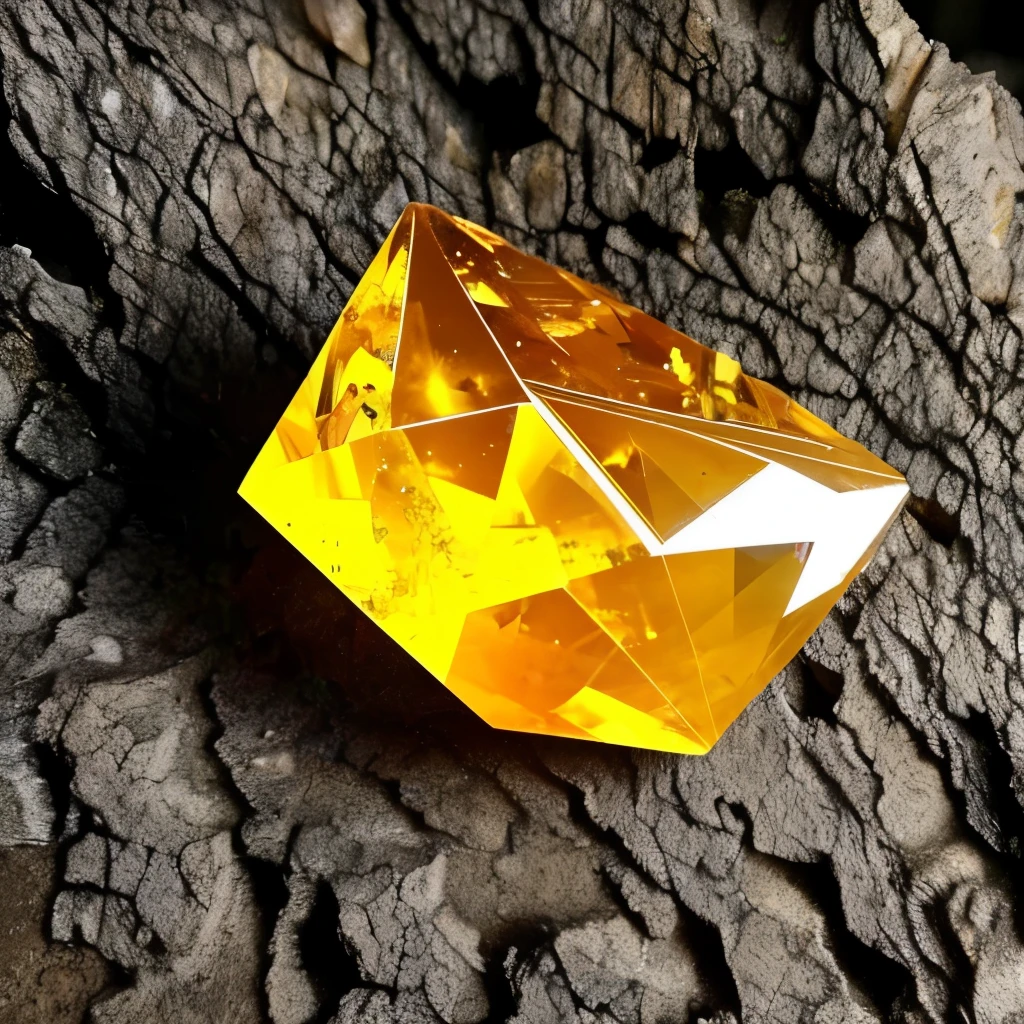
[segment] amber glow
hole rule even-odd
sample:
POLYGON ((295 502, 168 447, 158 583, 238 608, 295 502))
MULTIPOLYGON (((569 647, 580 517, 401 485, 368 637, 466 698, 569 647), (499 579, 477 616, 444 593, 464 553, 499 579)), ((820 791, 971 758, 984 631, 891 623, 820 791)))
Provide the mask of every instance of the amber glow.
POLYGON ((703 753, 795 653, 873 553, 908 492, 901 475, 773 388, 742 373, 740 366, 607 293, 512 247, 493 233, 425 205, 408 206, 356 289, 313 366, 244 480, 239 492, 379 626, 493 726, 686 753, 703 753))

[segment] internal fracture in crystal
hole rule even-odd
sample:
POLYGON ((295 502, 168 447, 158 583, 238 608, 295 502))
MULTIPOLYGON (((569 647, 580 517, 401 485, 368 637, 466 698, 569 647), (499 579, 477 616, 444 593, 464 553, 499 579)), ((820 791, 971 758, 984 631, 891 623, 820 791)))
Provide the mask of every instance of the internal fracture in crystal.
POLYGON ((902 476, 860 445, 842 436, 772 386, 745 375, 736 361, 697 343, 601 289, 520 251, 489 231, 423 204, 407 207, 352 295, 332 333, 241 486, 240 494, 388 634, 485 720, 496 727, 687 753, 703 753, 798 650, 873 554, 909 492, 902 476))

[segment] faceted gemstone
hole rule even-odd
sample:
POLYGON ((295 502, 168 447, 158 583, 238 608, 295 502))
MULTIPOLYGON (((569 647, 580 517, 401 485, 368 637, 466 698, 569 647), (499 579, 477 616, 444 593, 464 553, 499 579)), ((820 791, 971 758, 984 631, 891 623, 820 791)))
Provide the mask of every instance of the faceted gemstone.
POLYGON ((481 227, 415 203, 406 209, 360 282, 315 363, 240 487, 240 493, 378 625, 484 719, 497 727, 688 753, 704 753, 800 647, 874 552, 909 492, 902 475, 770 386, 743 374, 739 365, 594 286, 522 252, 481 227))

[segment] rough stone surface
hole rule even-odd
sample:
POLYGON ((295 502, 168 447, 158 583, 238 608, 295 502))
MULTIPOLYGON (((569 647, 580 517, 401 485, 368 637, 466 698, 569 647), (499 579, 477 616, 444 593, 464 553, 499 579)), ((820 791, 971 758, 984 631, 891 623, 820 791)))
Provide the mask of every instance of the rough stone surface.
POLYGON ((0 796, 0 1019, 93 1021, 598 1024, 1022 1021, 1024 960, 1019 919, 1024 831, 1024 201, 1024 117, 993 76, 972 76, 889 0, 689 0, 490 0, 185 0, 181 3, 0 0, 4 190, 0 202, 0 796), (232 492, 390 225, 410 199, 471 217, 729 353, 906 473, 914 496, 877 557, 796 659, 701 760, 493 733, 394 649, 244 509, 232 492))

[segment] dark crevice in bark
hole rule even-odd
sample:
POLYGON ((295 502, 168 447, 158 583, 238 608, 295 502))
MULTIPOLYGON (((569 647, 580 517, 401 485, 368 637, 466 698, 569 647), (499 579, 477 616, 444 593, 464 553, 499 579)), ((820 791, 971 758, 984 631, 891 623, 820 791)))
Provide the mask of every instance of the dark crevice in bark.
MULTIPOLYGON (((385 0, 388 10, 433 78, 453 97, 461 109, 472 115, 486 158, 495 153, 504 165, 515 151, 553 136, 552 130, 537 117, 536 110, 541 81, 525 32, 516 27, 512 30, 521 56, 519 75, 505 74, 484 82, 465 69, 457 80, 441 65, 435 45, 423 39, 416 28, 413 18, 398 0, 385 0)), ((482 178, 486 179, 486 159, 482 178)))
MULTIPOLYGON (((945 696, 937 700, 949 722, 936 740, 930 739, 904 710, 890 689, 874 679, 871 691, 893 720, 901 723, 922 761, 931 764, 941 777, 944 791, 957 813, 957 820, 983 843, 988 854, 990 867, 997 866, 1003 891, 1010 894, 1011 915, 1018 938, 1024 938, 1024 904, 1020 858, 1021 838, 1024 833, 1024 815, 1016 798, 1013 766, 990 719, 974 711, 966 720, 945 707, 945 696), (955 758, 969 778, 956 777, 953 768, 955 758), (975 814, 981 800, 981 815, 975 814), (1010 836, 1005 835, 1004 827, 1010 828, 1010 836), (981 777, 970 779, 977 770, 981 777)), ((908 645, 905 649, 917 664, 920 678, 928 678, 928 660, 922 652, 908 645)), ((848 616, 840 619, 849 638, 856 625, 848 616)), ((955 939, 955 956, 965 956, 959 939, 955 939)), ((947 938, 955 937, 947 922, 947 938)), ((954 987, 963 982, 954 978, 950 981, 954 987)))
POLYGON ((673 255, 677 252, 679 236, 657 224, 647 212, 637 211, 627 217, 624 225, 632 237, 641 243, 643 247, 649 251, 659 250, 673 255))
MULTIPOLYGON (((714 1000, 714 1010, 733 1014, 739 1020, 741 1016, 741 1003, 735 980, 726 957, 721 933, 713 924, 699 916, 672 891, 671 895, 682 922, 683 934, 694 960, 697 972, 714 1000)), ((604 828, 594 821, 587 810, 584 795, 579 789, 546 772, 566 794, 571 819, 590 834, 602 845, 611 849, 621 861, 644 878, 648 876, 620 835, 612 829, 604 828)))
POLYGON ((245 820, 254 816, 256 811, 234 780, 217 749, 217 742, 224 734, 225 730, 211 692, 216 680, 212 674, 196 690, 210 726, 204 748, 216 769, 219 782, 239 811, 239 818, 231 830, 232 847, 249 880, 254 904, 257 910, 261 937, 258 977, 261 983, 256 994, 263 1022, 271 1020, 269 1000, 264 982, 270 967, 270 942, 279 913, 287 899, 287 888, 274 878, 265 861, 252 857, 246 847, 241 833, 245 820))
POLYGON ((825 226, 836 243, 849 250, 862 238, 870 223, 869 217, 853 213, 810 184, 800 174, 767 180, 733 136, 725 148, 719 151, 697 149, 694 156, 694 184, 703 199, 703 211, 713 236, 720 240, 723 231, 731 231, 743 240, 758 200, 766 197, 779 185, 790 184, 825 226))
POLYGON ((198 394, 168 379, 157 389, 156 423, 147 437, 145 455, 123 456, 119 464, 128 509, 157 537, 166 538, 195 573, 198 605, 187 612, 209 626, 213 633, 234 642, 243 633, 244 616, 233 590, 255 554, 244 545, 243 534, 249 534, 246 506, 235 492, 247 469, 301 380, 305 369, 298 351, 289 346, 274 368, 261 364, 245 377, 223 378, 217 396, 198 394))
MULTIPOLYGON (((924 733, 912 717, 902 706, 899 697, 875 678, 872 689, 877 699, 893 719, 902 723, 922 760, 932 764, 941 777, 946 795, 957 809, 965 826, 973 830, 998 859, 1006 854, 1007 845, 1002 832, 1002 822, 994 812, 990 802, 997 785, 990 774, 993 767, 1000 766, 989 757, 970 756, 986 750, 993 744, 998 746, 1000 741, 988 717, 972 714, 967 720, 949 709, 944 694, 938 695, 936 703, 942 707, 948 722, 946 729, 939 733, 938 742, 924 733), (958 752, 969 777, 978 769, 980 777, 966 780, 954 774, 953 760, 958 752), (980 819, 973 811, 971 796, 983 798, 983 814, 980 819), (941 756, 933 743, 940 749, 946 748, 948 756, 941 756)), ((928 678, 930 666, 927 654, 909 644, 902 648, 916 664, 921 678, 928 678)), ((1016 892, 1021 890, 1020 872, 1012 866, 1007 877, 1016 892)), ((1018 836, 1024 813, 1018 815, 1015 811, 1012 820, 1018 836)), ((856 624, 845 617, 841 620, 848 635, 856 628, 856 624)), ((1016 804, 1012 792, 1003 798, 1016 804)))
POLYGON ((606 871, 605 874, 606 888, 617 907, 622 917, 630 922, 638 933, 645 936, 649 939, 653 937, 643 915, 629 904, 620 887, 606 871))
POLYGON ((11 561, 22 558, 36 530, 50 511, 54 500, 65 497, 74 489, 75 482, 56 481, 51 477, 43 473, 40 468, 20 454, 12 445, 3 454, 8 459, 30 478, 46 487, 48 494, 48 498, 33 517, 29 520, 10 549, 11 561))
POLYGON ((517 1013, 519 995, 509 975, 511 964, 517 954, 533 953, 544 948, 551 943, 553 930, 543 920, 527 924, 512 924, 499 928, 490 942, 485 945, 481 951, 485 960, 485 968, 483 980, 489 1003, 489 1012, 484 1024, 504 1024, 517 1013))
MULTIPOLYGON (((260 949, 258 974, 259 982, 259 997, 264 1018, 270 1020, 269 1003, 266 987, 266 981, 273 961, 270 952, 270 938, 273 934, 279 917, 288 900, 288 887, 285 872, 280 865, 244 853, 243 861, 263 926, 265 940, 260 949)), ((245 849, 240 832, 235 847, 245 849)))
POLYGON ((769 194, 773 186, 764 176, 740 145, 735 136, 730 133, 729 143, 722 150, 711 150, 698 147, 694 154, 694 186, 703 196, 705 206, 712 209, 719 204, 727 193, 737 191, 759 198, 769 194))
MULTIPOLYGON (((241 818, 254 815, 255 811, 248 799, 235 782, 230 772, 221 760, 217 747, 217 742, 224 734, 224 725, 220 719, 212 691, 216 681, 215 675, 211 675, 197 687, 197 695, 204 710, 209 725, 209 729, 204 745, 204 749, 217 769, 219 780, 239 811, 241 818)), ((239 836, 238 843, 242 855, 247 856, 239 836)), ((241 822, 235 827, 240 828, 241 822)))
POLYGON ((57 190, 49 187, 23 162, 9 136, 14 115, 7 98, 4 57, 0 50, 0 165, 3 169, 4 184, 0 197, 0 246, 19 244, 31 250, 33 257, 54 279, 83 288, 93 298, 101 302, 105 316, 115 335, 119 336, 124 324, 124 303, 109 284, 109 273, 113 262, 90 217, 74 201, 59 164, 43 155, 38 139, 32 138, 31 120, 23 117, 16 122, 46 169, 57 190))
POLYGON ((523 65, 528 69, 522 79, 507 74, 484 84, 466 72, 460 82, 457 97, 462 105, 474 112, 484 127, 484 140, 489 150, 497 154, 503 162, 518 150, 552 137, 550 129, 540 121, 535 112, 540 86, 540 79, 530 61, 523 65))
MULTIPOLYGON (((616 285, 603 263, 604 249, 609 224, 602 220, 595 228, 581 230, 586 243, 588 256, 591 264, 602 278, 602 282, 615 290, 616 285)), ((583 140, 581 158, 584 186, 584 198, 588 209, 593 209, 593 161, 594 155, 589 137, 585 134, 583 140)))
POLYGON ((312 907, 309 914, 298 930, 298 946, 301 962, 315 989, 320 1009, 310 1024, 327 1024, 335 1012, 342 996, 349 991, 364 984, 356 959, 344 943, 339 925, 340 909, 337 898, 329 882, 322 878, 317 881, 312 907))
MULTIPOLYGON (((74 776, 74 767, 70 760, 63 752, 56 749, 48 743, 37 742, 33 744, 41 775, 48 785, 54 816, 53 835, 60 837, 65 831, 72 800, 72 784, 74 776)), ((66 850, 66 844, 62 843, 57 848, 55 875, 56 879, 63 879, 66 850)))
MULTIPOLYGON (((985 830, 980 822, 971 818, 969 798, 963 779, 958 780, 954 773, 951 758, 941 756, 937 747, 947 747, 952 741, 948 731, 968 733, 965 721, 945 707, 945 696, 940 694, 936 700, 948 717, 947 731, 939 733, 938 739, 926 735, 919 723, 901 704, 907 699, 905 694, 888 686, 868 669, 866 656, 853 637, 859 626, 858 615, 840 614, 838 619, 849 644, 860 652, 862 671, 868 674, 872 694, 893 721, 901 724, 921 761, 932 765, 941 777, 945 795, 959 811, 966 826, 972 828, 989 850, 997 856, 1004 852, 1000 834, 994 829, 985 830)), ((919 678, 930 678, 930 668, 928 655, 912 645, 906 643, 901 650, 915 663, 919 678)), ((983 777, 975 783, 973 788, 987 795, 992 792, 992 783, 988 777, 985 765, 974 761, 973 765, 982 769, 983 777)), ((862 755, 869 764, 872 758, 862 755)), ((970 748, 960 743, 969 753, 970 748)), ((1015 888, 1019 885, 1014 878, 1015 888)))
MULTIPOLYGON (((978 747, 984 759, 986 780, 989 787, 988 808, 996 821, 1000 836, 1004 841, 1004 852, 1010 856, 1005 865, 1010 877, 1019 877, 1020 861, 1024 855, 1024 811, 1017 792, 1017 772, 1001 737, 993 727, 989 717, 973 709, 964 726, 978 740, 978 747)), ((1013 906, 1018 922, 1018 931, 1024 936, 1024 907, 1019 899, 1013 906)))
MULTIPOLYGON (((717 207, 708 211, 708 223, 709 231, 717 243, 721 244, 726 235, 734 235, 742 244, 747 241, 751 224, 757 209, 758 199, 741 189, 737 189, 725 193, 717 207)), ((774 353, 774 346, 768 349, 774 353)))
POLYGON ((504 1024, 516 1014, 518 1006, 518 995, 506 973, 504 960, 497 958, 486 963, 483 981, 489 1004, 489 1012, 482 1024, 504 1024))
POLYGON ((825 860, 800 865, 799 870, 787 863, 786 870, 791 872, 794 880, 822 913, 829 926, 826 940, 846 976, 859 986, 870 1001, 881 1013, 883 1020, 894 1019, 896 1005, 914 1000, 915 980, 908 969, 862 941, 849 929, 842 903, 841 890, 831 867, 825 860))
POLYGON ((907 510, 924 529, 932 539, 946 548, 950 548, 960 535, 959 517, 949 514, 935 498, 921 498, 911 493, 906 506, 907 510))
POLYGON ((410 806, 404 798, 402 793, 400 780, 393 778, 386 778, 377 774, 371 764, 368 769, 374 776, 389 795, 396 806, 400 807, 405 814, 417 829, 426 832, 433 831, 426 821, 424 812, 410 806))
MULTIPOLYGON (((732 1014, 738 1022, 742 1020, 742 1006, 734 975, 728 964, 721 933, 718 928, 686 907, 682 915, 684 922, 684 935, 693 954, 698 973, 709 995, 709 1002, 703 1008, 703 1016, 710 1017, 716 1013, 732 1014)), ((677 899, 677 907, 683 906, 677 899)))
POLYGON ((657 167, 669 162, 681 149, 678 139, 655 136, 644 145, 639 164, 648 173, 657 167))
MULTIPOLYGON (((30 319, 31 340, 42 369, 40 381, 35 384, 33 390, 38 392, 38 384, 47 380, 65 389, 74 399, 88 418, 90 427, 104 451, 110 455, 109 462, 119 462, 129 455, 123 436, 109 427, 110 403, 108 394, 103 385, 90 378, 83 370, 67 346, 45 327, 30 319)), ((53 496, 81 481, 55 480, 49 476, 48 486, 53 496)), ((31 394, 26 401, 26 407, 31 406, 32 398, 31 394)), ((28 316, 27 312, 18 309, 19 315, 28 316)), ((39 469, 33 466, 33 471, 39 473, 39 469)), ((0 297, 1 307, 5 297, 0 297)), ((12 457, 18 453, 12 449, 12 457)))
MULTIPOLYGON (((802 198, 826 227, 834 241, 849 252, 863 237, 871 222, 869 216, 857 214, 844 207, 841 203, 831 200, 826 194, 803 183, 798 184, 794 180, 793 185, 799 188, 802 198)), ((853 277, 849 266, 843 266, 843 278, 846 282, 853 277)))
MULTIPOLYGON (((975 756, 966 765, 968 772, 979 771, 981 776, 973 783, 984 799, 984 813, 991 823, 988 833, 980 827, 971 812, 967 792, 955 785, 947 758, 940 759, 938 766, 958 815, 992 853, 991 869, 1012 896, 1007 907, 1017 936, 1024 939, 1024 877, 1021 870, 1021 862, 1024 855, 1024 812, 1017 796, 1016 773, 1010 756, 1005 749, 1003 740, 988 717, 972 709, 967 719, 956 719, 958 741, 965 750, 973 750, 975 756)), ((951 745, 951 740, 945 738, 944 745, 951 745)))
POLYGON ((372 75, 373 61, 377 52, 377 39, 379 14, 375 3, 370 0, 358 0, 366 16, 365 26, 368 48, 370 54, 371 62, 369 70, 372 75))
MULTIPOLYGON (((733 136, 722 151, 697 150, 694 156, 694 183, 701 201, 702 219, 725 260, 741 282, 745 276, 731 258, 724 244, 727 236, 733 236, 743 243, 747 241, 750 227, 760 201, 769 196, 776 186, 787 182, 793 185, 808 204, 817 212, 822 203, 814 200, 812 192, 802 180, 788 178, 767 180, 733 136)), ((774 345, 766 336, 763 341, 767 350, 774 353, 774 345)), ((756 331, 756 325, 743 324, 747 329, 756 331)))
POLYGON ((787 702, 798 715, 805 718, 817 718, 834 726, 837 722, 835 707, 842 693, 843 679, 841 674, 832 670, 809 657, 803 656, 797 660, 797 670, 786 674, 784 681, 784 686, 787 702))
MULTIPOLYGON (((111 837, 106 827, 96 821, 91 808, 79 804, 80 813, 72 830, 69 826, 73 800, 74 762, 61 743, 54 744, 34 743, 42 775, 49 784, 55 813, 54 835, 58 840, 55 846, 50 891, 47 901, 48 908, 52 911, 58 893, 66 887, 68 853, 72 846, 89 833, 99 834, 106 842, 111 837)), ((96 1006, 134 986, 136 982, 136 971, 128 968, 96 950, 103 958, 106 975, 106 984, 94 998, 92 1005, 96 1006)), ((72 944, 80 946, 88 945, 76 920, 72 927, 72 944)), ((43 927, 49 941, 54 942, 52 913, 48 913, 43 927)), ((105 900, 109 897, 109 893, 97 890, 97 894, 105 900)), ((135 913, 134 899, 129 899, 135 913)))
MULTIPOLYGON (((843 975, 859 986, 863 994, 884 1019, 893 1019, 895 1005, 915 999, 915 979, 907 968, 864 942, 850 930, 843 907, 841 890, 832 868, 826 859, 810 860, 797 864, 758 849, 756 855, 770 859, 773 865, 794 887, 805 894, 810 904, 819 910, 827 927, 823 935, 825 944, 840 965, 843 975)), ((747 807, 729 802, 728 808, 744 827, 744 845, 756 850, 753 840, 753 822, 747 807)))
POLYGON ((766 11, 771 11, 777 19, 780 10, 784 12, 782 32, 773 38, 776 45, 795 45, 795 55, 805 65, 813 59, 813 30, 815 10, 818 6, 818 0, 789 0, 784 4, 780 5, 769 0, 759 0, 758 6, 761 32, 768 31, 763 16, 766 11))
MULTIPOLYGON (((280 355, 296 348, 276 330, 245 290, 244 283, 247 276, 243 268, 235 261, 235 269, 241 280, 237 285, 222 268, 215 266, 202 250, 197 242, 189 256, 199 271, 217 285, 236 307, 243 322, 252 330, 258 345, 270 342, 280 355)), ((217 237, 212 218, 195 193, 191 192, 188 197, 204 212, 211 235, 217 237)), ((230 247, 224 247, 226 252, 230 253, 230 247)))
POLYGON ((971 995, 974 987, 975 970, 969 956, 963 947, 947 915, 945 906, 939 901, 925 905, 922 911, 942 943, 943 954, 948 958, 948 962, 942 965, 950 996, 946 1014, 947 1024, 978 1024, 971 995))

